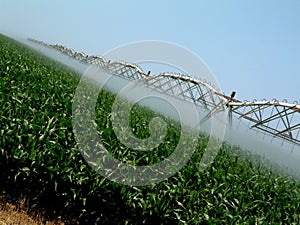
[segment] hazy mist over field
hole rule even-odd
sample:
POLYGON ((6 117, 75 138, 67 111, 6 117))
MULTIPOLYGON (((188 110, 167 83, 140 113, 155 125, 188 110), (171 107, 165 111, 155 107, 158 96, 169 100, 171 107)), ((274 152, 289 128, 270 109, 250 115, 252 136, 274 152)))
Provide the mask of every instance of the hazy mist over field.
MULTIPOLYGON (((271 162, 279 165, 283 172, 289 171, 291 173, 297 178, 300 173, 300 148, 296 145, 291 144, 275 137, 271 137, 270 135, 264 134, 254 129, 249 129, 247 122, 234 118, 232 126, 229 126, 227 118, 219 120, 227 123, 224 141, 242 148, 243 149, 260 155, 271 162)), ((80 74, 84 74, 88 67, 87 65, 69 57, 57 51, 25 40, 24 43, 38 50, 43 54, 64 64, 71 68, 80 74)), ((168 99, 166 95, 153 90, 154 89, 148 89, 149 93, 153 92, 161 97, 161 99, 153 98, 145 99, 138 104, 147 106, 156 111, 176 120, 180 120, 177 113, 173 106, 162 101, 162 99, 168 99)), ((116 93, 119 93, 121 89, 130 83, 128 80, 120 77, 112 77, 109 82, 106 83, 106 87, 116 93)), ((200 131, 213 135, 211 132, 211 120, 209 120, 200 125, 200 131)), ((200 120, 208 113, 204 110, 199 108, 198 111, 200 120)), ((184 102, 182 100, 178 100, 183 102, 182 107, 187 107, 194 104, 190 103, 184 102)), ((193 125, 193 118, 191 118, 190 125, 193 125)))

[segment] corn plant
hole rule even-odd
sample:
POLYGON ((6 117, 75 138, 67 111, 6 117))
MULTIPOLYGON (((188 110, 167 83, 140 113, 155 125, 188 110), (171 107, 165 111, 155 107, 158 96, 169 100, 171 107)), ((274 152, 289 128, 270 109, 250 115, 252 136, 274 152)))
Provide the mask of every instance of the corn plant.
MULTIPOLYGON (((84 159, 77 147, 72 129, 72 101, 80 76, 71 70, 4 36, 0 37, 0 187, 8 202, 24 197, 28 200, 28 210, 41 213, 51 218, 62 217, 67 224, 135 224, 300 224, 300 183, 276 173, 268 167, 263 159, 224 143, 218 155, 212 165, 204 171, 199 171, 198 165, 209 138, 205 134, 200 134, 197 149, 188 164, 175 175, 157 184, 141 187, 124 186, 108 180, 95 172, 84 159)), ((120 143, 113 131, 110 119, 111 115, 111 105, 115 96, 107 90, 99 93, 95 122, 102 141, 113 156, 126 163, 141 165, 154 164, 168 156, 176 146, 180 133, 180 125, 168 118, 164 118, 168 125, 168 131, 163 144, 156 151, 142 152, 133 151, 120 143)), ((130 124, 135 135, 140 138, 149 137, 149 122, 152 117, 161 116, 145 107, 136 105, 131 111, 130 124)))

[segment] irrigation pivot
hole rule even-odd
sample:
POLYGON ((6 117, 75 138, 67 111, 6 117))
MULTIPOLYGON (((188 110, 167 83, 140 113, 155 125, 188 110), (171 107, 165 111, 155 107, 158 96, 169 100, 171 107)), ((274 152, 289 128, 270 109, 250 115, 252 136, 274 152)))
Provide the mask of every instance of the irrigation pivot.
POLYGON ((233 115, 239 119, 248 121, 250 128, 255 129, 264 133, 291 143, 300 146, 300 104, 296 101, 292 103, 287 103, 287 101, 279 101, 275 99, 271 101, 264 100, 260 101, 240 101, 234 98, 236 93, 232 92, 230 96, 218 92, 209 82, 194 78, 187 75, 171 73, 161 73, 157 75, 150 75, 150 70, 146 73, 136 64, 118 61, 113 63, 101 56, 89 56, 81 52, 77 52, 72 49, 67 48, 61 45, 48 44, 43 42, 32 39, 27 39, 37 44, 57 50, 84 63, 98 66, 111 74, 131 80, 144 80, 150 88, 163 93, 172 95, 195 104, 196 106, 201 107, 208 111, 203 120, 207 119, 212 115, 224 110, 228 110, 229 123, 232 123, 232 117, 233 115))

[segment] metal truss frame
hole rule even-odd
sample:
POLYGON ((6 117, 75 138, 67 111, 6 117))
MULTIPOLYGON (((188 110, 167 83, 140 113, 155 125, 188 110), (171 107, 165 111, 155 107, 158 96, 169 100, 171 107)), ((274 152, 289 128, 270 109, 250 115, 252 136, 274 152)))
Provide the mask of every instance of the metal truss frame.
POLYGON ((271 101, 265 101, 243 102, 229 102, 230 110, 241 118, 246 119, 251 123, 251 128, 255 128, 260 130, 264 132, 291 142, 300 145, 300 105, 296 102, 291 104, 284 102, 280 102, 276 100, 271 101))
POLYGON ((232 114, 241 119, 248 120, 251 128, 256 129, 265 133, 300 146, 300 105, 296 101, 291 104, 284 101, 279 101, 275 100, 269 101, 264 100, 260 101, 244 102, 234 99, 235 91, 229 96, 223 94, 207 82, 186 75, 169 73, 162 73, 154 76, 150 76, 150 70, 147 74, 137 65, 120 61, 114 62, 107 61, 103 56, 88 56, 83 53, 75 51, 60 45, 53 45, 32 39, 28 39, 31 41, 59 51, 84 63, 95 65, 100 67, 110 73, 130 80, 144 80, 150 88, 182 99, 194 103, 196 106, 201 107, 208 111, 207 115, 204 120, 208 119, 211 115, 227 109, 229 116, 229 123, 232 119, 232 114))

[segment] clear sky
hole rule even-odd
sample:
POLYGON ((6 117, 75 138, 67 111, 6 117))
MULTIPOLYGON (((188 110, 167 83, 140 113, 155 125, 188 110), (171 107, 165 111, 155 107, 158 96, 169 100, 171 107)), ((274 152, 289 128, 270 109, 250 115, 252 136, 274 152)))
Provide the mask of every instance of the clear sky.
POLYGON ((0 0, 0 33, 22 37, 30 37, 47 42, 60 44, 88 54, 101 55, 113 48, 129 42, 147 40, 157 40, 168 41, 186 47, 201 57, 209 66, 214 73, 223 91, 228 94, 233 90, 237 91, 237 98, 241 100, 249 100, 266 98, 270 100, 275 97, 281 100, 285 98, 290 102, 300 99, 300 0, 269 0, 225 1, 221 0, 169 1, 157 0, 139 1, 84 0, 80 1, 72 0, 0 0))

